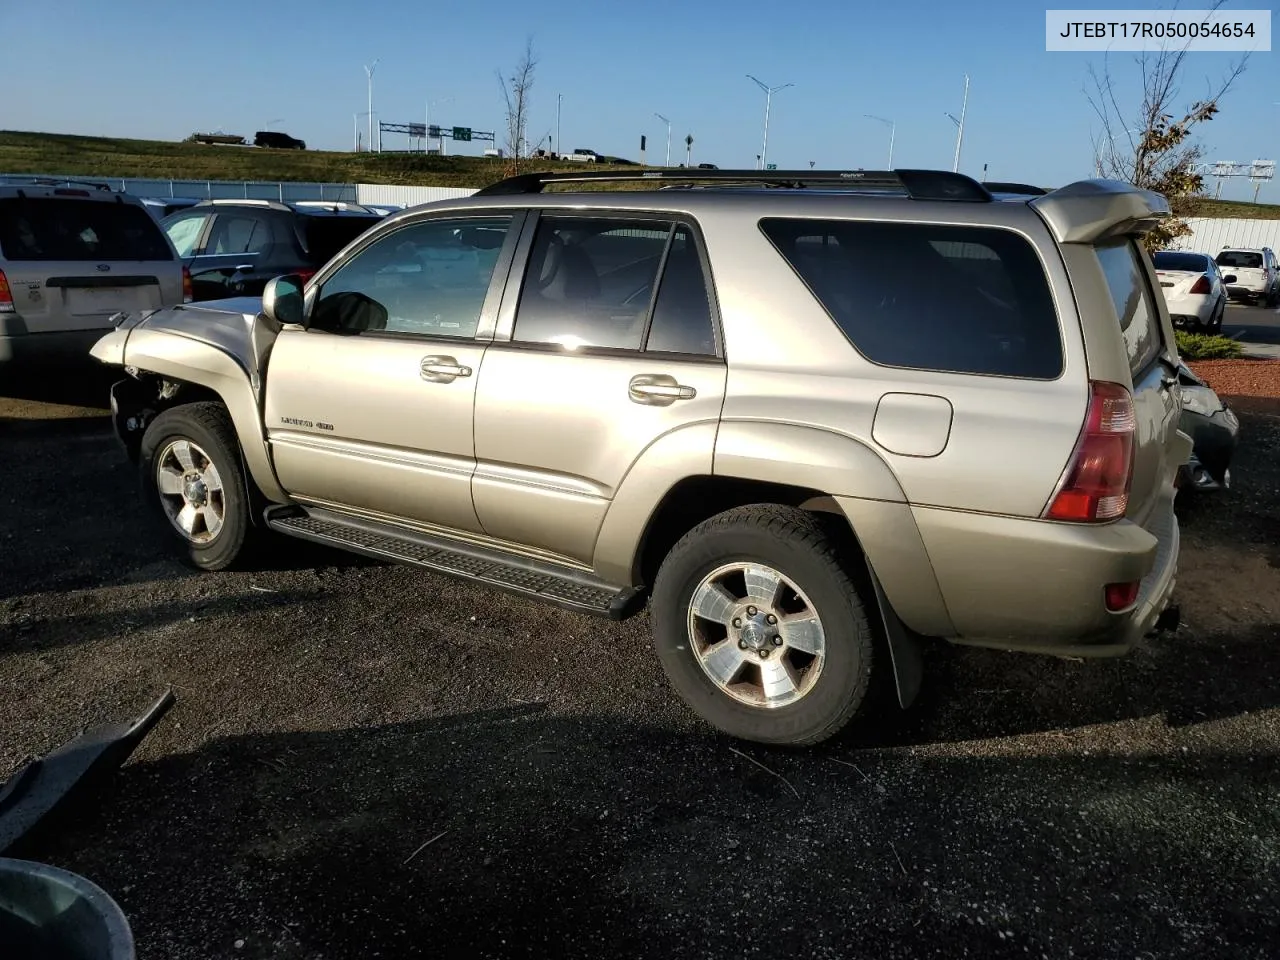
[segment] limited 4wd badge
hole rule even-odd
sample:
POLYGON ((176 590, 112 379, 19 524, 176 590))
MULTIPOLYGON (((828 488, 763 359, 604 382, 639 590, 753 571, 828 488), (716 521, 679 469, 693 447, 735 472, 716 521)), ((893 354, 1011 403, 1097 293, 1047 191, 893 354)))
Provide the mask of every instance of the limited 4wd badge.
POLYGON ((334 431, 333 425, 323 422, 315 422, 303 419, 288 417, 281 417, 281 423, 298 426, 307 428, 334 431))

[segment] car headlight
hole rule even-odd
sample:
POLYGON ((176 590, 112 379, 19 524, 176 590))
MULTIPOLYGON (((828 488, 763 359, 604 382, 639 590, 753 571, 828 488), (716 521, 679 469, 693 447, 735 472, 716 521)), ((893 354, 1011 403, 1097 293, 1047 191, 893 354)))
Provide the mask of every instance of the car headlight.
POLYGON ((1217 395, 1212 389, 1205 387, 1183 385, 1181 391, 1183 408, 1206 417, 1212 417, 1221 407, 1221 403, 1217 395))

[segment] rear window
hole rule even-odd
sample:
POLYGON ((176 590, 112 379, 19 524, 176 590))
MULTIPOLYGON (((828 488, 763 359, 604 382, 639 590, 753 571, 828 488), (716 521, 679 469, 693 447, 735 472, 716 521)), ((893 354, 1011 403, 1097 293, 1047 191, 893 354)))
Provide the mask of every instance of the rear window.
POLYGON ((1201 255, 1164 251, 1153 254, 1153 261, 1157 269, 1177 271, 1204 271, 1208 269, 1207 258, 1201 255))
POLYGON ((173 261, 174 254, 154 218, 142 206, 113 202, 60 198, 32 198, 0 198, 0 248, 5 258, 14 261, 173 261))
POLYGON ((1012 231, 986 227, 769 218, 759 222, 762 230, 861 354, 876 364, 937 371, 1047 380, 1059 377, 1063 367, 1063 351, 1058 319, 1044 268, 1029 241, 1012 231))
POLYGON ((320 266, 332 259, 341 249, 381 220, 379 216, 352 216, 346 215, 314 216, 306 215, 301 217, 304 246, 314 266, 320 266))
POLYGON ((1136 377, 1157 359, 1161 346, 1158 313, 1152 304, 1151 294, 1136 247, 1132 241, 1123 240, 1094 248, 1102 267, 1120 325, 1132 375, 1136 377))
POLYGON ((1263 268, 1263 258, 1261 253, 1241 251, 1224 251, 1216 256, 1216 262, 1221 266, 1253 268, 1263 268))

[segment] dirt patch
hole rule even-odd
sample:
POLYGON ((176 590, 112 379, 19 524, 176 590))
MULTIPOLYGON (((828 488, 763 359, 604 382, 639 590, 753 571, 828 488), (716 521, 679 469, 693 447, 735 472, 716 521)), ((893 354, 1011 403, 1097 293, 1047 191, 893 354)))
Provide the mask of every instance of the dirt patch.
MULTIPOLYGON (((1187 365, 1208 383, 1211 388, 1221 396, 1233 399, 1250 398, 1280 399, 1280 361, 1260 359, 1188 361, 1187 365)), ((1273 412, 1280 413, 1280 403, 1273 412)))

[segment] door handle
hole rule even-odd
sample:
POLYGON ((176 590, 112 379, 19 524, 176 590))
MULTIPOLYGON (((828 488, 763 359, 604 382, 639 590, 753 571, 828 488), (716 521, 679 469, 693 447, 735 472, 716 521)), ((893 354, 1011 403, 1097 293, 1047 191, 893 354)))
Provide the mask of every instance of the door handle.
POLYGON ((668 405, 680 399, 693 399, 696 395, 696 390, 692 387, 680 384, 673 377, 666 375, 637 375, 629 381, 629 397, 634 402, 651 405, 668 405))
POLYGON ((422 359, 420 366, 420 375, 422 379, 434 382, 450 382, 459 377, 468 377, 472 375, 472 368, 459 364, 453 356, 427 356, 422 359))

